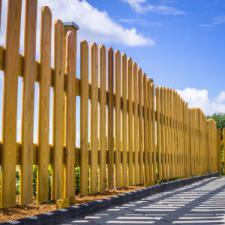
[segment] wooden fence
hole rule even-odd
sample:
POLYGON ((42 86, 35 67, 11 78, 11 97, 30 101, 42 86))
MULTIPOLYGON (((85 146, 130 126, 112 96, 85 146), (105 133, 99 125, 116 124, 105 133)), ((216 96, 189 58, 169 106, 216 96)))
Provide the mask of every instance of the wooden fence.
POLYGON ((219 165, 220 165, 219 169, 220 173, 224 175, 225 173, 225 128, 219 128, 217 134, 218 132, 218 143, 219 159, 219 165))
POLYGON ((132 59, 121 53, 95 44, 89 45, 86 41, 80 42, 80 56, 77 61, 77 29, 65 25, 58 19, 54 24, 54 68, 51 68, 51 61, 52 19, 51 10, 47 7, 42 8, 41 17, 41 29, 40 62, 35 62, 36 48, 36 40, 37 0, 27 0, 25 12, 24 56, 19 54, 21 14, 22 0, 8 0, 8 8, 6 40, 6 47, 0 46, 0 70, 4 72, 3 109, 3 136, 0 150, 1 174, 1 207, 11 207, 16 205, 16 169, 20 170, 20 205, 30 204, 34 199, 33 183, 37 184, 36 198, 38 202, 43 202, 65 198, 69 199, 72 205, 75 200, 75 167, 80 168, 79 185, 79 191, 81 196, 134 185, 151 185, 157 182, 176 178, 187 177, 218 171, 217 132, 215 121, 207 120, 200 109, 190 109, 175 90, 163 87, 155 87, 153 82, 132 59), (19 75, 23 81, 21 143, 17 143, 16 136, 18 100, 18 79, 19 75), (34 144, 33 138, 34 128, 34 110, 36 106, 39 110, 38 129, 38 144, 34 144), (76 148, 76 114, 78 110, 80 117, 80 148, 76 148), (49 126, 51 107, 53 114, 53 145, 49 144, 50 131, 49 126), (39 94, 39 105, 34 105, 34 83, 38 84, 39 94), (50 89, 53 89, 53 106, 50 102, 50 89), (38 172, 34 178, 34 165, 36 165, 38 172), (80 62, 80 72, 76 66, 76 62, 80 62), (80 73, 80 80, 76 75, 80 73), (76 103, 80 97, 80 104, 76 103))

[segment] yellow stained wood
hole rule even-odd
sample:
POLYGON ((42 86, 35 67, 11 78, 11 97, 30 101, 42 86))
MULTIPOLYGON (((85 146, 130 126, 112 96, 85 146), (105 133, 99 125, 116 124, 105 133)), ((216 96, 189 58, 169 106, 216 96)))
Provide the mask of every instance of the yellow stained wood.
POLYGON ((151 117, 152 104, 153 98, 152 100, 151 85, 151 80, 147 80, 147 95, 148 107, 147 112, 148 134, 148 146, 149 156, 148 154, 149 162, 149 180, 150 184, 153 184, 153 156, 152 139, 153 129, 151 117))
POLYGON ((75 166, 74 149, 76 145, 76 105, 75 90, 76 68, 76 33, 73 31, 68 31, 66 38, 66 74, 67 72, 66 78, 67 82, 66 89, 66 197, 69 201, 71 205, 75 202, 74 196, 75 194, 75 166))
POLYGON ((169 89, 165 88, 165 93, 164 97, 165 101, 165 115, 164 113, 165 119, 164 117, 165 123, 165 157, 166 163, 165 161, 166 165, 166 178, 168 181, 169 177, 169 164, 168 160, 169 152, 169 135, 168 118, 168 107, 169 103, 168 100, 169 102, 168 90, 169 89))
POLYGON ((114 187, 114 111, 113 113, 114 107, 114 54, 112 49, 111 47, 108 51, 108 149, 109 153, 108 170, 108 187, 109 189, 113 189, 114 187))
POLYGON ((160 116, 161 110, 161 102, 160 104, 161 96, 161 88, 157 87, 156 88, 156 112, 157 118, 156 122, 157 130, 157 146, 158 162, 158 179, 161 181, 163 179, 162 170, 162 153, 161 136, 161 120, 160 116))
POLYGON ((139 176, 139 159, 138 154, 139 156, 138 145, 139 140, 138 137, 138 101, 138 70, 136 62, 133 66, 133 80, 134 84, 133 85, 134 103, 134 173, 135 179, 134 181, 136 185, 140 183, 139 176))
POLYGON ((106 151, 107 147, 106 134, 106 50, 105 46, 101 46, 100 51, 100 163, 99 161, 100 169, 100 192, 103 193, 105 192, 107 187, 106 172, 106 151))
POLYGON ((116 99, 115 106, 115 129, 116 147, 115 145, 116 151, 116 157, 115 161, 116 171, 116 187, 119 188, 121 187, 122 180, 121 179, 121 55, 119 51, 116 51, 115 56, 116 61, 115 62, 115 76, 116 86, 115 101, 116 99))
POLYGON ((81 133, 80 131, 81 145, 80 143, 81 148, 81 152, 80 157, 81 155, 80 167, 81 171, 80 184, 80 192, 81 196, 88 195, 88 172, 89 168, 88 163, 89 159, 88 152, 88 106, 89 86, 88 82, 89 64, 89 55, 88 44, 86 41, 82 41, 84 42, 81 42, 81 58, 80 63, 81 63, 80 67, 81 73, 81 87, 80 85, 81 91, 80 121, 80 125, 81 133))
POLYGON ((178 166, 178 162, 177 147, 178 149, 177 142, 177 127, 178 123, 177 118, 177 94, 178 93, 174 92, 173 103, 174 111, 173 109, 174 117, 174 162, 175 160, 174 165, 174 177, 177 177, 177 169, 176 169, 178 166), (176 110, 175 108, 176 106, 176 110))
POLYGON ((55 74, 54 93, 54 97, 53 130, 53 144, 54 148, 53 157, 53 172, 52 195, 52 199, 57 200, 63 198, 63 156, 64 134, 64 126, 65 120, 64 118, 65 108, 64 98, 65 100, 64 85, 64 59, 64 44, 64 31, 62 22, 59 19, 55 24, 55 54, 54 60, 55 66, 55 74))
POLYGON ((50 102, 50 89, 51 67, 51 42, 52 20, 52 15, 50 9, 47 7, 42 8, 41 29, 41 61, 40 59, 41 67, 40 73, 39 104, 39 132, 38 130, 39 135, 38 140, 39 146, 38 179, 38 202, 44 202, 48 200, 48 192, 49 186, 48 188, 49 162, 49 136, 50 102))
POLYGON ((179 123, 178 132, 178 152, 179 162, 178 169, 179 167, 178 172, 178 176, 181 177, 182 177, 182 156, 181 152, 182 150, 182 146, 181 141, 182 143, 181 136, 181 129, 182 125, 181 118, 181 111, 180 96, 178 96, 178 119, 179 123))
POLYGON ((144 154, 145 172, 145 184, 147 187, 150 183, 149 168, 149 147, 148 142, 149 144, 148 135, 148 121, 147 117, 148 99, 148 93, 147 80, 146 75, 144 75, 143 80, 143 93, 144 111, 144 154))
POLYGON ((142 71, 140 68, 138 71, 138 91, 139 109, 139 145, 140 163, 140 184, 144 184, 144 156, 143 154, 144 146, 143 125, 143 78, 142 71))
POLYGON ((168 179, 172 178, 171 177, 171 172, 170 168, 171 166, 170 162, 171 150, 171 138, 170 134, 171 136, 170 129, 170 103, 171 105, 170 101, 171 103, 170 96, 170 91, 168 87, 167 92, 167 97, 168 95, 167 100, 168 104, 167 111, 167 119, 168 135, 168 148, 167 161, 168 167, 167 165, 168 171, 168 179))
POLYGON ((128 160, 127 156, 128 152, 128 116, 127 112, 128 112, 127 108, 128 91, 127 93, 128 85, 128 80, 127 61, 127 56, 124 54, 122 57, 122 97, 123 101, 122 120, 122 146, 122 156, 123 154, 122 161, 123 168, 122 185, 124 187, 128 187, 128 160))
POLYGON ((152 140, 151 144, 153 153, 153 182, 156 183, 157 179, 157 160, 156 143, 156 128, 155 119, 156 121, 155 114, 155 106, 156 102, 155 97, 155 87, 153 82, 151 82, 151 97, 152 101, 151 112, 152 128, 152 134, 151 136, 152 140))
POLYGON ((15 206, 16 196, 16 182, 15 178, 16 174, 16 141, 17 107, 18 66, 19 58, 20 29, 21 14, 21 10, 22 0, 15 1, 13 0, 9 0, 8 3, 7 28, 6 31, 6 50, 5 61, 4 82, 3 105, 3 140, 2 163, 2 171, 1 204, 1 208, 11 207, 15 206))
POLYGON ((162 154, 162 179, 165 180, 166 178, 166 164, 165 147, 165 138, 166 134, 165 125, 165 88, 161 88, 160 91, 161 89, 160 98, 160 103, 161 111, 160 109, 161 115, 161 138, 162 154))
POLYGON ((133 66, 132 68, 133 63, 131 58, 129 58, 128 63, 128 103, 129 101, 128 110, 129 114, 128 121, 128 133, 129 159, 129 185, 134 185, 134 161, 133 157, 134 143, 134 119, 133 96, 133 66))
POLYGON ((171 117, 171 176, 172 178, 176 177, 174 175, 174 162, 175 164, 174 159, 174 102, 173 104, 174 99, 173 101, 174 95, 174 90, 171 89, 170 91, 171 99, 171 107, 170 111, 171 115, 170 113, 171 117))
POLYGON ((21 204, 26 205, 33 202, 33 191, 32 187, 33 183, 33 143, 34 109, 34 82, 36 70, 35 64, 36 48, 36 33, 37 11, 37 0, 26 0, 25 23, 24 49, 24 56, 25 60, 24 65, 23 91, 23 97, 22 120, 22 145, 21 172, 21 204))
POLYGON ((174 179, 176 175, 176 173, 175 175, 176 165, 176 145, 175 130, 176 126, 175 109, 175 90, 172 90, 172 104, 171 102, 172 109, 172 113, 171 111, 172 115, 172 175, 174 179))
POLYGON ((90 193, 93 194, 98 192, 98 62, 98 48, 96 44, 91 45, 91 137, 91 178, 90 189, 90 193))
POLYGON ((165 144, 164 148, 165 154, 165 174, 167 181, 169 178, 168 161, 169 147, 169 140, 168 136, 169 138, 168 131, 168 91, 166 87, 164 90, 164 118, 165 134, 165 144))

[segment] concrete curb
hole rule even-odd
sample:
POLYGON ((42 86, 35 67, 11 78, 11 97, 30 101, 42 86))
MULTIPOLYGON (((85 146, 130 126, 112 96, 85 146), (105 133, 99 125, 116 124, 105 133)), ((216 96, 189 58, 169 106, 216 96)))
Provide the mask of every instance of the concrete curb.
POLYGON ((200 176, 172 181, 159 184, 149 187, 123 194, 122 194, 101 200, 96 200, 88 203, 72 206, 67 209, 61 209, 31 217, 24 218, 16 221, 12 221, 1 223, 0 224, 5 225, 55 225, 66 219, 74 217, 82 216, 99 211, 99 210, 119 204, 122 204, 132 200, 136 200, 146 196, 176 188, 186 185, 208 178, 215 177, 219 176, 219 173, 214 173, 200 176))

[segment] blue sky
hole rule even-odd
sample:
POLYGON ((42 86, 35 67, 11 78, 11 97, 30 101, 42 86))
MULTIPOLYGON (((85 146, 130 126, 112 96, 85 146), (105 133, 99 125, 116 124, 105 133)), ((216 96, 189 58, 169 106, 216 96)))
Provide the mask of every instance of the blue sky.
MULTIPOLYGON (((207 114, 211 114, 217 112, 225 112, 225 61, 225 46, 224 42, 225 30, 225 0, 66 0, 39 0, 37 34, 37 60, 39 59, 40 33, 40 14, 42 6, 47 5, 52 9, 53 19, 60 19, 63 21, 73 21, 80 26, 78 41, 86 39, 90 42, 94 42, 118 49, 134 59, 140 67, 144 70, 146 74, 154 79, 157 85, 170 87, 179 91, 183 98, 188 102, 191 107, 199 107, 207 114)), ((1 45, 5 44, 5 35, 7 4, 7 0, 3 0, 3 7, 2 24, 0 40, 1 45)), ((21 122, 21 104, 22 82, 20 81, 19 88, 20 94, 18 112, 18 130, 20 130, 21 122)), ((24 11, 24 3, 23 5, 23 13, 20 51, 23 55, 24 11)), ((0 92, 2 92, 2 79, 0 79, 0 92)), ((35 117, 37 118, 38 110, 35 106, 35 117)), ((36 91, 36 103, 38 97, 36 91)), ((34 126, 37 128, 37 121, 34 126)))
MULTIPOLYGON (((102 1, 96 0, 91 0, 88 2, 102 11, 106 11, 113 19, 125 27, 130 28, 135 27, 139 33, 146 38, 150 38, 155 42, 154 46, 131 47, 115 45, 118 48, 123 50, 133 57, 144 70, 148 74, 153 77, 157 84, 170 87, 181 90, 188 88, 193 88, 202 92, 195 94, 203 94, 205 98, 206 92, 201 91, 204 89, 208 91, 208 96, 209 100, 214 101, 219 98, 224 90, 225 76, 225 65, 224 61, 225 51, 225 46, 223 38, 225 31, 225 0, 149 0, 143 1, 133 0, 114 0, 113 3, 109 0, 102 1), (163 6, 168 10, 159 10, 163 6)), ((206 109, 207 112, 216 111, 216 109, 206 109)))
MULTIPOLYGON (((40 18, 41 6, 48 5, 52 10, 54 19, 60 19, 64 21, 74 21, 80 26, 79 37, 79 41, 84 39, 118 49, 132 57, 147 74, 154 79, 157 85, 166 86, 179 90, 181 94, 190 105, 195 107, 198 106, 202 108, 206 114, 211 114, 215 112, 225 112, 225 65, 224 61, 225 55, 225 45, 223 39, 225 32, 225 0, 79 0, 38 0, 39 4, 38 17, 40 18)), ((3 19, 0 42, 4 45, 4 39, 3 41, 5 26, 4 14, 7 0, 3 0, 3 19)), ((40 20, 38 20, 37 45, 37 60, 39 55, 40 20)), ((21 39, 21 52, 23 52, 23 44, 21 39)), ((22 29, 25 23, 22 20, 22 29)))
POLYGON ((178 89, 183 89, 187 87, 194 87, 200 89, 204 88, 208 90, 211 98, 215 96, 224 89, 223 84, 225 80, 225 69, 224 62, 225 46, 223 38, 225 30, 225 0, 182 0, 150 0, 142 1, 134 0, 129 2, 139 2, 140 7, 143 7, 143 11, 132 8, 132 3, 128 4, 126 0, 113 0, 113 5, 111 0, 100 1, 98 0, 90 0, 89 2, 100 10, 105 11, 116 21, 126 27, 130 28, 135 27, 140 34, 147 38, 151 38, 156 44, 152 47, 136 47, 132 48, 121 46, 117 47, 130 54, 143 68, 147 73, 152 75, 156 82, 162 85, 166 85, 178 89), (174 12, 167 10, 169 12, 164 12, 148 9, 149 4, 154 7, 166 6, 174 9, 174 12))

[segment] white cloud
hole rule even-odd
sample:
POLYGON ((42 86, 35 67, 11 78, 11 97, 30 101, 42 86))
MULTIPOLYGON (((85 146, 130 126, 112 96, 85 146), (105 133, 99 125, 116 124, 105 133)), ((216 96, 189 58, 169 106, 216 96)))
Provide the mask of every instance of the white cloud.
POLYGON ((150 21, 138 18, 124 18, 120 19, 121 22, 126 24, 135 25, 136 25, 144 27, 162 27, 163 25, 162 23, 158 22, 150 22, 150 21))
POLYGON ((39 3, 40 6, 48 5, 52 10, 54 18, 58 18, 64 21, 73 21, 79 25, 80 29, 79 34, 81 39, 88 39, 88 41, 91 41, 107 43, 117 43, 128 46, 150 46, 154 45, 154 41, 150 38, 148 38, 137 32, 135 28, 128 29, 116 22, 109 16, 107 12, 99 10, 93 6, 85 0, 79 0, 81 1, 73 0, 47 0, 40 0, 39 3))
POLYGON ((164 5, 153 5, 148 3, 147 0, 122 0, 127 3, 128 3, 130 7, 136 11, 137 13, 152 12, 153 12, 165 15, 173 15, 177 16, 180 15, 184 15, 186 14, 184 11, 176 9, 176 8, 164 5))
POLYGON ((213 28, 220 25, 224 25, 225 23, 225 15, 221 15, 223 16, 219 16, 212 18, 210 23, 200 24, 200 26, 209 30, 213 30, 211 29, 213 28))
MULTIPOLYGON (((101 11, 93 6, 86 0, 45 0, 38 0, 38 14, 37 47, 39 47, 40 25, 40 17, 41 7, 46 5, 50 7, 52 11, 53 16, 53 20, 60 19, 63 21, 73 21, 79 25, 80 29, 78 35, 79 40, 86 40, 90 42, 94 42, 106 44, 116 43, 119 44, 132 47, 137 46, 153 46, 155 43, 153 39, 146 37, 140 33, 134 28, 127 28, 112 19, 107 12, 101 11)), ((7 1, 3 0, 3 7, 2 24, 0 40, 0 44, 4 45, 5 30, 6 22, 7 1)), ((24 32, 24 14, 21 25, 21 36, 24 32)), ((23 38, 21 38, 21 53, 23 48, 23 38)), ((24 12, 24 3, 23 5, 23 14, 24 12)))
POLYGON ((199 108, 201 108, 206 115, 211 115, 214 113, 225 113, 225 91, 221 91, 219 94, 219 95, 212 99, 209 98, 208 90, 204 89, 186 88, 182 90, 177 90, 178 92, 184 100, 188 103, 190 107, 199 108))

